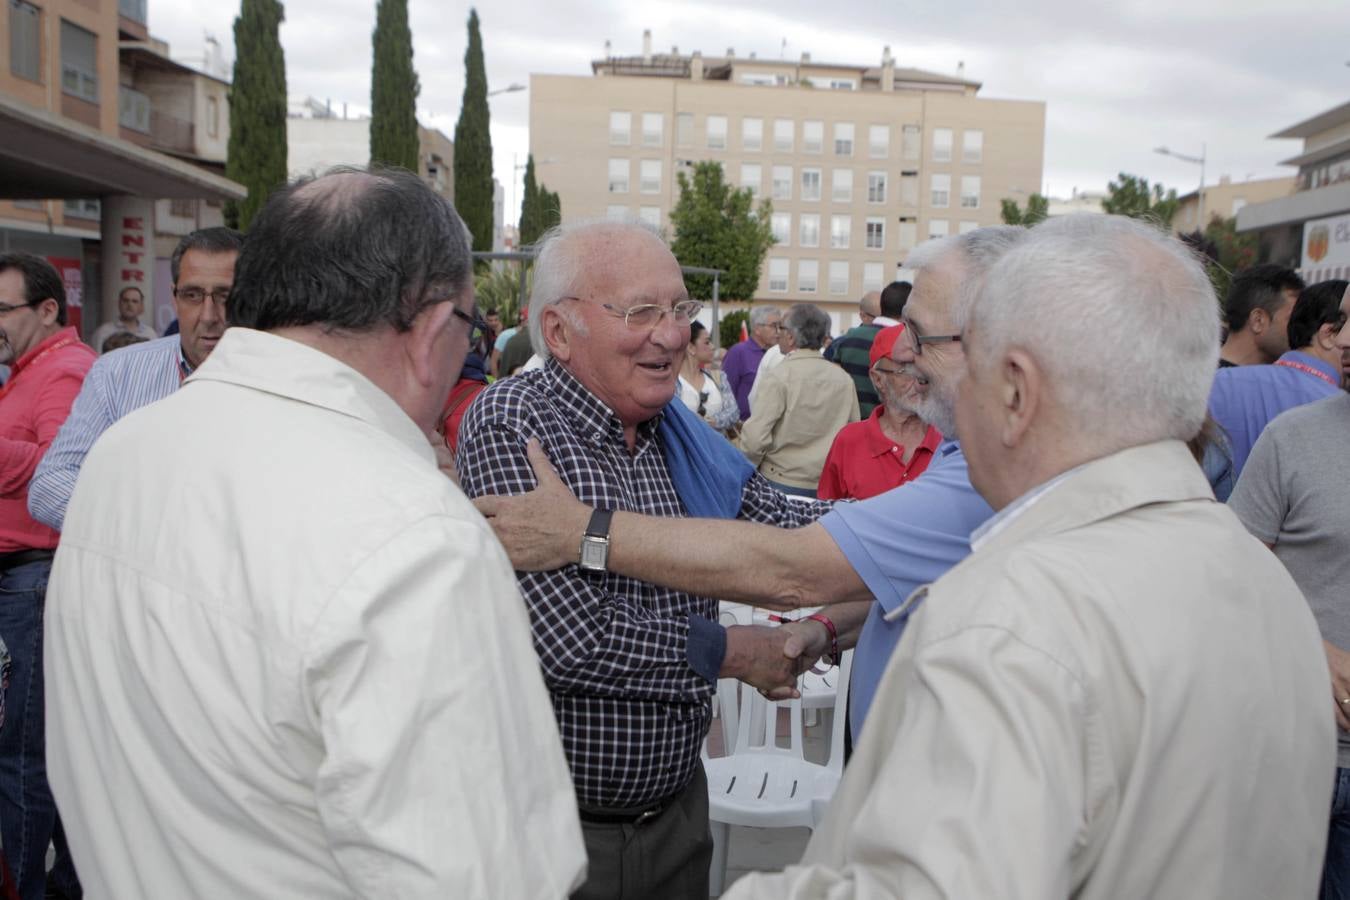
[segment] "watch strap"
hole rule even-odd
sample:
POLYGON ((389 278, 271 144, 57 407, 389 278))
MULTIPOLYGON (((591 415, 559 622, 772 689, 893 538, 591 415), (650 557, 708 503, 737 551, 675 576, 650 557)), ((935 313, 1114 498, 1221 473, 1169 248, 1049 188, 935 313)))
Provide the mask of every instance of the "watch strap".
POLYGON ((614 510, 597 508, 593 512, 585 532, 585 537, 602 538, 608 538, 612 518, 614 510))

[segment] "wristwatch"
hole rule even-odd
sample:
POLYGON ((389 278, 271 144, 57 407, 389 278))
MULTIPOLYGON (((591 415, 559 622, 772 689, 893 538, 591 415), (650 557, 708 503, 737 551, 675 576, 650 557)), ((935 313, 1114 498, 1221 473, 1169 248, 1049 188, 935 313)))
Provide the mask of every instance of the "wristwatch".
POLYGON ((606 573, 610 544, 609 531, 613 510, 598 508, 594 510, 580 544, 579 567, 583 572, 596 573, 606 573))

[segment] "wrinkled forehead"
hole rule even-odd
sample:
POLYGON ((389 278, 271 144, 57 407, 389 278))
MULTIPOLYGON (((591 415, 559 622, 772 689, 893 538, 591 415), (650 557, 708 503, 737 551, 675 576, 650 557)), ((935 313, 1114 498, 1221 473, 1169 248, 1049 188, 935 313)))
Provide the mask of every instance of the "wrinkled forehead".
POLYGON ((672 253, 657 237, 636 229, 603 230, 576 236, 581 243, 575 251, 580 265, 573 287, 575 294, 626 306, 650 303, 666 305, 689 298, 680 267, 672 253))

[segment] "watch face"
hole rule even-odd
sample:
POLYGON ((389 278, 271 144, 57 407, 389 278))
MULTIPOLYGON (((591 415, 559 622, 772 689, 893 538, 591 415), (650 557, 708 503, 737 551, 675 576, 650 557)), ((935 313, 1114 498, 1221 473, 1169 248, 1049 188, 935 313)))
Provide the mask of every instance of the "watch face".
POLYGON ((580 564, 581 568, 596 570, 604 570, 607 560, 607 542, 588 538, 582 541, 580 564))

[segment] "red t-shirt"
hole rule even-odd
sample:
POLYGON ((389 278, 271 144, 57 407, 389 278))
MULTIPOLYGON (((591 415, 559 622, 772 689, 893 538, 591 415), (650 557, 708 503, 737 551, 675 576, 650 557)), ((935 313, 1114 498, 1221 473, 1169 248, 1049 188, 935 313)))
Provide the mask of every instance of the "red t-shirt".
POLYGON ((96 358, 94 351, 81 342, 75 327, 67 327, 38 344, 15 363, 8 382, 0 391, 0 553, 55 548, 59 538, 58 532, 33 520, 27 510, 28 486, 38 465, 69 413, 86 375, 96 358))
POLYGON ((943 436, 931 425, 907 466, 901 461, 906 448, 892 441, 881 429, 879 420, 885 409, 878 405, 867 419, 849 424, 839 431, 827 455, 816 494, 821 499, 865 499, 882 493, 917 477, 927 468, 943 436))

